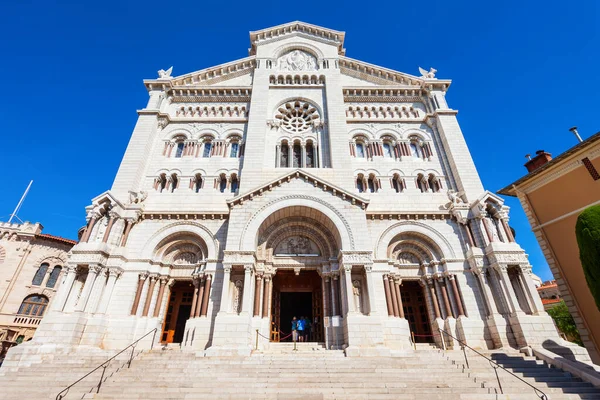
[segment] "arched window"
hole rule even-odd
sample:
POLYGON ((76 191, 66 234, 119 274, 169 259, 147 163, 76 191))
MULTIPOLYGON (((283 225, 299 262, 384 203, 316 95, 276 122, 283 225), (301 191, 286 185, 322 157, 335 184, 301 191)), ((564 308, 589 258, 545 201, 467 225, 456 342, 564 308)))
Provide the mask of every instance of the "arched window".
POLYGON ((306 167, 309 168, 313 168, 315 167, 314 158, 314 148, 311 142, 310 142, 306 144, 306 167))
POLYGON ((232 158, 236 158, 238 157, 239 149, 239 143, 237 142, 232 142, 231 144, 230 157, 232 158))
POLYGON ((411 141, 410 143, 411 155, 415 158, 421 158, 421 152, 418 145, 415 141, 411 141))
POLYGON ((178 188, 179 184, 179 180, 176 174, 172 174, 171 176, 171 180, 170 191, 173 192, 178 188))
POLYGON ((389 158, 393 158, 393 153, 391 144, 389 142, 385 142, 384 141, 383 146, 384 157, 389 158))
POLYGON ((202 174, 196 174, 195 178, 194 179, 194 185, 193 187, 195 192, 197 193, 202 189, 204 181, 201 175, 202 174))
POLYGON ((239 185, 239 181, 236 174, 232 174, 231 179, 231 183, 230 188, 232 193, 236 193, 238 189, 239 185))
POLYGON ((359 193, 363 193, 364 191, 364 185, 362 175, 359 175, 356 180, 356 183, 357 189, 359 193))
POLYGON ((287 142, 282 142, 279 146, 280 150, 279 161, 279 167, 283 168, 287 168, 289 164, 289 147, 287 142))
POLYGON ((212 142, 208 139, 204 142, 203 157, 206 158, 210 157, 211 153, 212 146, 212 142))
POLYGON ((294 144, 293 147, 293 168, 297 168, 301 167, 301 161, 302 153, 300 144, 294 144))
POLYGON ((363 158, 365 158, 365 148, 363 143, 359 142, 357 142, 356 145, 356 157, 363 158))
POLYGON ((178 143, 177 141, 177 147, 175 155, 176 158, 181 158, 183 154, 184 147, 185 145, 183 141, 179 141, 178 143))
POLYGON ((227 179, 225 175, 226 174, 221 174, 220 178, 219 187, 219 191, 222 193, 224 193, 227 187, 227 179))
POLYGON ((403 191, 404 189, 404 185, 402 180, 398 174, 394 174, 393 178, 392 179, 392 186, 396 193, 399 193, 403 191))
POLYGON ((61 272, 62 268, 59 266, 55 266, 50 275, 48 280, 46 284, 46 287, 50 288, 54 288, 61 272))
POLYGON ((428 178, 428 184, 431 189, 432 192, 436 193, 440 191, 440 185, 438 179, 432 174, 430 174, 428 178))
POLYGON ((378 184, 377 179, 373 174, 370 174, 367 181, 367 185, 369 192, 373 193, 377 192, 378 188, 378 184))
POLYGON ((41 317, 44 313, 49 301, 47 297, 40 295, 30 295, 24 299, 19 309, 18 314, 20 315, 37 316, 41 317))
POLYGON ((32 281, 32 286, 37 286, 41 285, 46 274, 49 266, 49 264, 45 263, 43 263, 38 269, 32 281))
POLYGON ((161 174, 157 180, 157 183, 156 188, 159 192, 163 192, 165 189, 167 185, 167 181, 166 176, 165 174, 161 174))
POLYGON ((419 174, 416 179, 417 179, 417 186, 420 190, 422 193, 427 191, 427 188, 426 181, 423 175, 419 174))

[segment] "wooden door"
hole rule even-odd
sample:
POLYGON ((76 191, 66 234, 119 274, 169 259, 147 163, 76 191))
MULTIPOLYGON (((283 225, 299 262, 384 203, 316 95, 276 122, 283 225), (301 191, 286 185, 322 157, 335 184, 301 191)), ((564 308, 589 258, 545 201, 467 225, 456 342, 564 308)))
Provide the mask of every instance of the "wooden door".
POLYGON ((426 302, 423 289, 416 281, 404 281, 401 287, 401 294, 405 316, 409 323, 410 329, 415 336, 415 342, 420 343, 431 343, 433 340, 426 302))
POLYGON ((165 318, 163 325, 163 331, 160 342, 167 343, 181 342, 185 327, 185 323, 190 316, 193 297, 193 292, 194 288, 191 282, 181 282, 174 284, 170 292, 169 301, 165 318))

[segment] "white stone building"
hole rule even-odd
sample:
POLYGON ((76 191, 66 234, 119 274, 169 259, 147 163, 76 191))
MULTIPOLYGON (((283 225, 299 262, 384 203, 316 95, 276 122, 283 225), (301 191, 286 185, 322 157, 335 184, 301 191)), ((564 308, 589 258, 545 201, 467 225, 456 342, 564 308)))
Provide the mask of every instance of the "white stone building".
POLYGON ((181 344, 182 348, 213 354, 248 354, 255 345, 257 329, 262 335, 257 344, 262 348, 289 333, 291 317, 304 315, 314 321, 310 340, 325 342, 329 348, 345 348, 348 355, 386 354, 411 347, 411 333, 417 342, 441 343, 440 328, 480 348, 519 347, 559 338, 552 321, 546 314, 533 283, 526 254, 514 240, 508 225, 508 209, 501 198, 484 189, 456 118, 457 111, 449 107, 444 96, 452 81, 436 78, 433 68, 416 77, 346 57, 343 32, 295 22, 250 33, 249 57, 176 77, 161 69, 158 79, 144 80, 150 99, 140 114, 112 188, 95 198, 88 208, 88 225, 67 263, 68 273, 33 341, 12 354, 16 359, 45 346, 120 348, 157 327, 156 342, 181 344))

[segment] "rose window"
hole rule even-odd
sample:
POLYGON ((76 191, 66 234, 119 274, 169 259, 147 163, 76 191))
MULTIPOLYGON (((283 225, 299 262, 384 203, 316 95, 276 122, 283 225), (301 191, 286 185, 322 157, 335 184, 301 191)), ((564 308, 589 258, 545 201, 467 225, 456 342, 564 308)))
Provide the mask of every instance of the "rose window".
POLYGON ((309 130, 312 124, 312 121, 319 118, 316 108, 306 102, 300 101, 286 103, 279 108, 276 118, 280 120, 282 125, 287 131, 295 133, 301 133, 309 130))

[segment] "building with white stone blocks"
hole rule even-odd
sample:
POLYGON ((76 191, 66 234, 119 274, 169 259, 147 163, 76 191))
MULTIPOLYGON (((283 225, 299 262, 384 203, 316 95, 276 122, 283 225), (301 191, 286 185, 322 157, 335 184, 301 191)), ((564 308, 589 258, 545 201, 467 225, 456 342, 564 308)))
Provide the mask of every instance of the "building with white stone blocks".
POLYGON ((179 344, 181 348, 206 355, 249 354, 256 347, 266 349, 278 340, 289 340, 292 317, 304 316, 312 320, 311 341, 324 343, 328 349, 344 349, 348 356, 389 355, 412 348, 412 340, 442 346, 442 330, 477 348, 489 349, 538 345, 547 339, 560 340, 551 318, 547 315, 532 280, 527 255, 515 240, 509 226, 509 211, 502 199, 484 188, 456 117, 457 113, 445 100, 452 81, 438 77, 434 68, 414 76, 346 57, 343 32, 296 22, 250 33, 249 56, 221 65, 179 75, 161 69, 158 78, 143 81, 150 97, 138 119, 112 187, 97 196, 87 208, 87 227, 66 261, 64 279, 32 341, 8 352, 13 361, 25 359, 43 348, 87 348, 120 349, 156 327, 155 343, 179 344))

